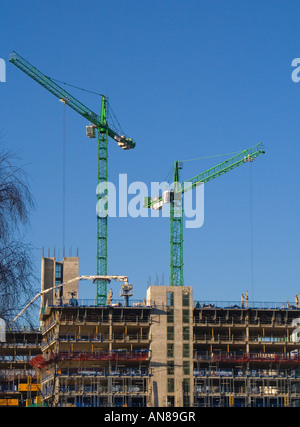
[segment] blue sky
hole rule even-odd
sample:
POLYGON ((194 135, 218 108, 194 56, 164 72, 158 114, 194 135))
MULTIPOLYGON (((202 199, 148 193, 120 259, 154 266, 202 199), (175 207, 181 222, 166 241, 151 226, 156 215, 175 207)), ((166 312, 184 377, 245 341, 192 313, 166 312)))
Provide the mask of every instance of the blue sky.
MULTIPOLYGON (((2 0, 0 4, 0 57, 6 60, 6 83, 0 83, 0 127, 4 146, 15 151, 28 175, 36 206, 26 238, 33 245, 38 275, 43 247, 62 256, 62 184, 63 105, 52 95, 7 61, 13 49, 48 76, 89 90, 106 94, 123 129, 137 144, 135 150, 123 151, 111 140, 109 146, 109 180, 117 183, 119 173, 128 173, 128 182, 141 181, 147 183, 164 180, 175 160, 203 157, 238 151, 262 142, 267 152, 251 165, 247 164, 205 185, 205 218, 203 228, 184 230, 184 284, 193 286, 195 300, 239 300, 241 294, 248 290, 250 299, 258 301, 292 301, 299 292, 300 263, 299 230, 300 207, 298 174, 300 161, 299 135, 300 85, 291 80, 293 58, 300 57, 300 6, 297 1, 143 0, 36 1, 2 0)), ((80 252, 80 274, 96 274, 96 142, 85 137, 86 120, 70 109, 66 109, 66 223, 65 236, 66 254, 80 252)), ((169 278, 169 218, 110 218, 108 232, 108 273, 128 276, 134 287, 134 298, 144 298, 150 277, 153 285, 157 274, 167 285, 169 278)), ((182 178, 187 179, 224 159, 212 159, 184 163, 182 178)), ((67 87, 72 94, 97 113, 100 109, 100 97, 67 87)), ((82 283, 80 290, 81 298, 94 298, 96 289, 82 283)), ((120 285, 114 284, 114 296, 118 295, 120 285)))

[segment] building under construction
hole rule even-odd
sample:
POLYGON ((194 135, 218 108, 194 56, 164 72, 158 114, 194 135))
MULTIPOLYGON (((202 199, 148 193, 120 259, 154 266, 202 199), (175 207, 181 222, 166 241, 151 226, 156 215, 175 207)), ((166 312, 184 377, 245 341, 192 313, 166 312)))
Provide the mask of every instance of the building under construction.
POLYGON ((40 332, 36 332, 34 351, 28 352, 32 343, 28 342, 26 359, 35 373, 26 382, 27 372, 18 377, 17 365, 12 363, 17 354, 10 348, 19 348, 17 344, 0 343, 1 370, 9 371, 14 381, 15 389, 19 391, 19 383, 28 383, 20 388, 28 391, 13 401, 7 402, 14 396, 2 390, 2 405, 31 403, 44 406, 167 407, 263 407, 300 406, 300 377, 299 330, 300 306, 296 297, 294 304, 249 303, 246 293, 239 302, 227 303, 193 301, 193 287, 179 286, 150 286, 144 301, 135 302, 129 297, 132 293, 122 291, 123 301, 113 300, 110 295, 106 305, 98 306, 95 301, 78 299, 79 280, 74 280, 66 285, 60 286, 65 282, 78 277, 78 257, 72 257, 59 262, 54 258, 42 258, 42 291, 50 290, 42 295, 40 315, 40 332), (37 392, 29 397, 28 389, 37 392), (28 385, 29 381, 36 384, 35 388, 28 385))
POLYGON ((0 406, 28 406, 34 401, 40 402, 39 398, 41 394, 40 385, 40 378, 38 378, 38 371, 34 369, 30 362, 34 357, 41 354, 41 342, 42 336, 40 331, 36 330, 26 330, 10 330, 0 334, 0 406))
MULTIPOLYGON (((178 202, 184 192, 194 189, 201 190, 202 185, 242 165, 252 162, 266 151, 260 143, 185 181, 180 181, 181 162, 175 161, 174 170, 174 188, 152 198, 145 197, 144 208, 160 210, 164 204, 170 205, 170 277, 172 286, 149 286, 145 300, 133 303, 131 286, 126 277, 121 285, 123 301, 114 301, 108 292, 106 279, 96 280, 96 301, 79 299, 79 257, 64 258, 61 262, 49 257, 42 259, 40 331, 33 347, 24 344, 23 335, 7 335, 8 341, 0 341, 0 357, 2 404, 24 405, 24 395, 5 394, 9 384, 27 392, 26 405, 35 400, 37 405, 58 406, 146 406, 150 407, 235 406, 253 407, 260 406, 300 406, 299 374, 300 368, 298 320, 300 316, 300 306, 297 300, 292 304, 250 304, 246 294, 239 302, 227 303, 194 301, 192 287, 183 286, 183 204, 178 202), (26 364, 20 375, 17 361, 22 355, 36 372, 28 376, 26 364)), ((97 275, 104 277, 107 273, 107 214, 103 215, 100 200, 105 201, 108 167, 108 144, 109 138, 125 151, 135 148, 135 141, 116 128, 113 118, 109 113, 107 96, 101 95, 101 114, 96 114, 51 79, 15 52, 10 55, 10 62, 87 121, 86 132, 88 137, 97 139, 97 275)))

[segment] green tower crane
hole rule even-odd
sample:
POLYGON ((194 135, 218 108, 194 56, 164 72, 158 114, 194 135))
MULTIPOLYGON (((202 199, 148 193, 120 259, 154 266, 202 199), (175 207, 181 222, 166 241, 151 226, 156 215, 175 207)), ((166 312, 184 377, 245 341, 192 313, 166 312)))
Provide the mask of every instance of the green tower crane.
MULTIPOLYGON (((105 183, 107 182, 108 170, 108 137, 114 139, 122 149, 127 150, 135 147, 135 142, 112 127, 107 121, 107 107, 108 101, 106 97, 102 95, 101 109, 100 116, 96 114, 62 88, 50 78, 45 75, 15 52, 9 56, 9 61, 50 92, 54 95, 61 101, 70 107, 90 122, 86 129, 87 136, 91 138, 95 138, 95 128, 98 132, 98 154, 97 189, 102 187, 102 192, 97 190, 97 206, 100 199, 108 194, 105 188, 105 183)), ((99 215, 97 211, 97 276, 103 276, 107 275, 107 215, 99 215)), ((96 299, 98 305, 105 305, 107 298, 107 281, 98 279, 97 284, 96 299)))
POLYGON ((247 162, 250 162, 265 152, 261 143, 242 151, 223 162, 201 173, 190 179, 180 183, 180 169, 182 169, 182 162, 175 161, 174 166, 174 187, 172 191, 169 191, 169 197, 158 196, 153 198, 144 198, 144 207, 152 209, 161 209, 164 203, 170 203, 170 282, 171 286, 183 286, 183 201, 182 194, 193 189, 197 186, 208 182, 242 165, 247 162))

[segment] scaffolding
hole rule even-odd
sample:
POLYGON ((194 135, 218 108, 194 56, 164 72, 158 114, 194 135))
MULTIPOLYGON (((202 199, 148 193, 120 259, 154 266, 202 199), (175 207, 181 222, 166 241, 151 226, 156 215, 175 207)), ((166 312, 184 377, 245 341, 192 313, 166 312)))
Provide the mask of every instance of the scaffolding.
POLYGON ((297 350, 299 346, 292 338, 295 320, 299 315, 299 307, 284 307, 256 307, 240 306, 236 304, 225 307, 209 304, 198 305, 194 310, 194 405, 204 407, 220 406, 253 407, 281 407, 300 406, 300 356, 297 350))
POLYGON ((121 351, 85 353, 81 352, 61 352, 51 356, 48 360, 39 355, 32 359, 30 364, 42 372, 42 388, 41 393, 44 401, 51 406, 139 406, 146 406, 149 387, 150 370, 145 362, 149 361, 149 351, 144 350, 132 351, 134 352, 121 351))
POLYGON ((300 372, 299 368, 300 364, 300 357, 291 355, 252 354, 238 355, 225 354, 216 356, 210 355, 195 355, 195 368, 194 372, 195 384, 195 406, 223 406, 264 407, 299 406, 300 400, 300 372))
POLYGON ((40 392, 40 380, 35 370, 30 363, 32 359, 41 353, 41 334, 37 331, 18 330, 6 332, 6 341, 0 343, 0 406, 29 406, 40 392))
POLYGON ((77 306, 68 306, 50 307, 48 315, 44 314, 42 332, 43 336, 42 347, 43 354, 31 360, 31 365, 42 372, 42 401, 52 406, 147 406, 150 387, 149 380, 151 375, 150 368, 150 308, 140 307, 95 307, 77 306))

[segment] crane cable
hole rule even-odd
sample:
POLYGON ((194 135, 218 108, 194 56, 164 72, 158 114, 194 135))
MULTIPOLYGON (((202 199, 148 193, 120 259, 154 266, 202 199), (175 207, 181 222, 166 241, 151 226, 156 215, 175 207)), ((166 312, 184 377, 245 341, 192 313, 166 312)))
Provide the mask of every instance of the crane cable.
POLYGON ((211 156, 201 157, 191 159, 179 160, 182 162, 186 162, 190 161, 206 159, 219 157, 224 156, 237 154, 240 152, 238 151, 234 152, 222 154, 214 155, 211 156))
POLYGON ((55 82, 57 82, 63 84, 67 86, 72 87, 79 90, 93 94, 100 96, 105 96, 106 98, 106 96, 100 93, 88 90, 74 85, 69 84, 65 82, 63 82, 59 80, 52 78, 48 76, 47 76, 49 79, 55 82))
POLYGON ((62 184, 62 246, 63 252, 64 254, 65 242, 65 209, 66 187, 66 105, 64 102, 63 109, 62 130, 62 184))
MULTIPOLYGON (((189 159, 181 160, 178 161, 180 162, 186 162, 191 161, 208 159, 213 158, 219 157, 232 155, 237 154, 240 152, 238 151, 234 152, 233 152, 221 154, 208 156, 201 157, 189 159)), ((164 181, 168 181, 171 177, 174 172, 174 167, 173 165, 171 169, 168 173, 164 181)))
MULTIPOLYGON (((114 129, 117 133, 120 133, 125 135, 125 133, 120 124, 113 110, 112 109, 111 104, 107 101, 108 109, 108 115, 111 121, 111 124, 114 129)), ((54 80, 53 81, 79 90, 92 94, 102 97, 104 97, 108 100, 108 96, 105 95, 100 93, 82 88, 62 81, 53 78, 47 77, 52 80, 54 80)))
POLYGON ((254 237, 253 216, 253 179, 252 168, 252 164, 250 161, 250 173, 249 171, 250 180, 249 178, 250 184, 249 194, 250 198, 250 278, 252 297, 253 302, 254 300, 254 248, 254 237))

